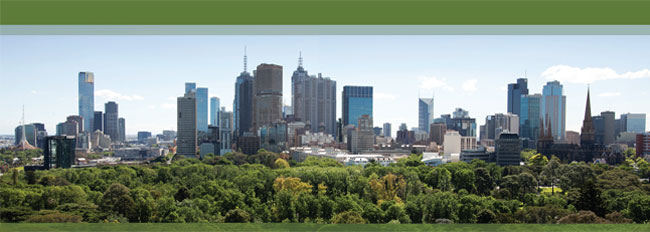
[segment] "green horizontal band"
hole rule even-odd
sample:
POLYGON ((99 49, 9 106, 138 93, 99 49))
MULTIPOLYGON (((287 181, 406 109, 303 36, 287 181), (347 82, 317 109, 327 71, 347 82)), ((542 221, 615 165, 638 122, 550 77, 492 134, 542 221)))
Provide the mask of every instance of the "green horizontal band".
POLYGON ((650 1, 646 0, 507 0, 388 0, 381 1, 359 0, 335 1, 313 0, 302 1, 288 0, 121 0, 0 0, 0 24, 7 25, 441 25, 445 24, 450 25, 650 25, 650 1))

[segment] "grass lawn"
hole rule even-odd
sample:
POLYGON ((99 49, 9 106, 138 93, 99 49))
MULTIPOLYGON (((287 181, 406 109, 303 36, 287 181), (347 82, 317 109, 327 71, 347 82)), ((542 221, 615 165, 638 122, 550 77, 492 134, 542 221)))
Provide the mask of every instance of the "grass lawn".
MULTIPOLYGON (((541 189, 541 193, 552 194, 552 188, 550 187, 542 187, 541 189)), ((561 193, 562 191, 562 189, 556 186, 554 188, 555 194, 561 193)))
POLYGON ((176 224, 139 224, 135 223, 117 224, 108 223, 104 224, 80 223, 76 224, 70 223, 53 224, 47 223, 2 223, 0 226, 0 232, 27 231, 187 231, 308 231, 424 231, 460 231, 464 232, 479 231, 567 231, 575 232, 580 231, 596 232, 599 231, 650 231, 650 225, 642 224, 569 224, 565 225, 543 224, 401 224, 350 224, 346 225, 324 224, 291 224, 269 223, 227 224, 214 223, 176 224))

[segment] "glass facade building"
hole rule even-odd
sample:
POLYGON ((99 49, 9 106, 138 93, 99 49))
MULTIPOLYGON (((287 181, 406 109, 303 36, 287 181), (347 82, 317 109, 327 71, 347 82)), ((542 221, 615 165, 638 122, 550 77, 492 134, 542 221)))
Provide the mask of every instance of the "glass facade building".
POLYGON ((85 132, 92 132, 94 128, 94 90, 94 74, 91 72, 80 72, 78 77, 79 111, 79 115, 84 119, 85 123, 81 129, 85 132))
POLYGON ((254 94, 253 89, 253 83, 254 79, 248 72, 244 71, 237 77, 235 85, 235 96, 233 104, 233 122, 234 130, 238 136, 242 136, 246 132, 250 132, 252 126, 253 118, 253 98, 254 94))
POLYGON ((520 100, 522 95, 528 95, 527 80, 526 78, 519 78, 516 83, 508 84, 507 104, 507 109, 508 113, 519 115, 521 110, 520 108, 521 104, 520 100))
POLYGON ((538 139, 540 131, 540 127, 541 121, 540 115, 541 101, 542 95, 538 94, 532 95, 525 95, 521 96, 520 103, 521 103, 520 110, 521 108, 520 117, 520 137, 530 139, 528 140, 534 141, 538 139))
POLYGON ((208 88, 197 88, 196 90, 197 118, 197 130, 205 132, 209 131, 208 130, 208 88))
POLYGON ((423 131, 430 132, 430 126, 433 122, 434 116, 434 99, 432 98, 419 98, 418 104, 419 106, 419 113, 418 111, 419 119, 419 130, 423 131))
POLYGON ((108 102, 105 104, 104 117, 104 134, 109 135, 112 141, 119 141, 118 109, 118 104, 114 102, 110 101, 112 102, 108 102))
POLYGON ((220 107, 220 99, 217 97, 213 97, 211 98, 210 99, 210 122, 209 124, 214 126, 218 126, 220 107))
POLYGON ((625 131, 627 132, 644 133, 646 132, 646 114, 634 113, 628 113, 626 114, 622 114, 621 117, 625 123, 625 131))
POLYGON ((187 82, 186 84, 185 82, 185 94, 190 93, 188 92, 196 91, 196 83, 191 82, 187 82))
POLYGON ((348 125, 352 124, 357 128, 358 120, 362 115, 369 115, 372 119, 373 105, 373 87, 369 86, 344 86, 342 99, 343 103, 342 105, 343 107, 342 111, 343 125, 348 125))
POLYGON ((555 140, 559 140, 561 141, 565 140, 566 122, 566 96, 563 95, 563 86, 557 81, 549 81, 543 88, 541 107, 541 115, 545 122, 544 124, 548 127, 550 122, 552 135, 555 140))

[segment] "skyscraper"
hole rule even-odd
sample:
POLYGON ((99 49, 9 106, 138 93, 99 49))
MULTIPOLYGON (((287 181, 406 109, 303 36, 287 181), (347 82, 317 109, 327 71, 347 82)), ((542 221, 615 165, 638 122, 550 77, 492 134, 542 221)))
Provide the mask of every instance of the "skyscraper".
POLYGON ((342 97, 343 105, 342 103, 343 124, 344 126, 352 124, 356 127, 359 118, 363 115, 367 115, 372 119, 373 105, 373 86, 344 86, 343 91, 342 97))
POLYGON ((79 72, 78 78, 79 110, 79 115, 84 118, 85 123, 81 131, 88 132, 93 132, 94 122, 93 120, 94 116, 94 74, 91 72, 79 72))
POLYGON ((373 123, 372 118, 368 115, 362 115, 358 120, 356 129, 351 131, 348 137, 348 150, 352 153, 358 153, 366 151, 372 150, 374 145, 374 138, 373 123))
POLYGON ((392 127, 391 129, 391 124, 389 123, 384 123, 383 126, 383 135, 386 137, 391 137, 392 134, 391 133, 392 127))
POLYGON ((645 124, 646 126, 646 114, 638 113, 626 113, 628 114, 623 114, 622 113, 621 118, 624 122, 626 132, 643 133, 647 132, 646 131, 645 124))
POLYGON ((522 95, 520 101, 519 127, 520 135, 519 137, 528 139, 532 144, 536 144, 535 142, 539 136, 540 131, 541 119, 540 111, 541 105, 541 101, 542 95, 538 94, 532 95, 522 95))
POLYGON ((565 140, 566 122, 566 96, 563 95, 563 86, 557 81, 549 81, 543 88, 541 107, 541 116, 544 118, 548 117, 548 119, 552 128, 551 129, 554 140, 558 140, 561 141, 565 140))
POLYGON ((209 124, 213 126, 218 126, 219 117, 220 105, 220 99, 217 97, 214 97, 210 98, 210 122, 209 124))
POLYGON ((208 89, 206 88, 200 87, 196 89, 197 112, 196 114, 197 116, 197 130, 205 132, 208 132, 208 89))
POLYGON ((602 113, 598 116, 593 116, 592 119, 595 131, 595 143, 601 145, 608 145, 614 143, 615 137, 615 113, 611 111, 600 112, 602 113))
POLYGON ((486 140, 494 140, 498 138, 499 134, 508 132, 509 133, 519 134, 519 117, 516 115, 508 113, 506 114, 500 114, 490 115, 486 117, 486 122, 482 129, 484 128, 485 131, 481 131, 481 141, 486 140))
POLYGON ((196 92, 190 91, 183 96, 177 98, 177 143, 176 141, 177 149, 177 154, 189 157, 196 157, 197 141, 197 119, 196 115, 197 111, 196 96, 195 98, 196 92))
POLYGON ((118 112, 118 104, 112 101, 108 101, 110 102, 105 103, 104 118, 104 134, 105 134, 109 135, 112 141, 119 141, 119 132, 118 117, 119 119, 118 112))
POLYGON ((519 78, 516 83, 508 84, 508 90, 507 109, 508 113, 519 115, 520 114, 521 98, 522 95, 528 95, 527 80, 526 78, 519 78))
POLYGON ((300 57, 298 67, 292 76, 292 105, 294 118, 306 123, 311 124, 311 132, 319 132, 319 127, 325 127, 325 133, 335 135, 336 119, 336 82, 327 77, 323 78, 320 73, 316 76, 310 76, 307 71, 302 67, 302 57, 300 57))
POLYGON ((225 110, 225 107, 222 107, 220 115, 220 123, 219 127, 220 133, 221 145, 220 154, 225 154, 232 151, 231 148, 232 144, 233 130, 233 113, 225 110))
POLYGON ((430 126, 433 122, 434 116, 434 99, 432 98, 419 98, 418 104, 419 106, 419 126, 418 124, 419 130, 423 131, 430 132, 430 126))
POLYGON ((186 82, 185 85, 185 92, 186 94, 193 91, 196 91, 196 83, 190 82, 186 82))
POLYGON ((282 109, 283 105, 282 100, 282 66, 273 64, 259 64, 255 73, 254 90, 255 96, 253 102, 254 109, 253 110, 254 114, 253 127, 256 132, 259 127, 265 125, 269 125, 275 122, 282 120, 282 109))
POLYGON ((104 121, 103 112, 101 111, 94 111, 93 126, 93 132, 98 130, 103 132, 104 130, 104 121))
POLYGON ((125 119, 124 118, 120 118, 118 119, 119 129, 119 141, 124 142, 126 141, 125 119))
POLYGON ((242 136, 246 132, 250 132, 252 126, 253 118, 254 79, 246 70, 246 56, 244 56, 244 71, 237 77, 235 85, 235 95, 233 107, 233 125, 237 135, 242 136))

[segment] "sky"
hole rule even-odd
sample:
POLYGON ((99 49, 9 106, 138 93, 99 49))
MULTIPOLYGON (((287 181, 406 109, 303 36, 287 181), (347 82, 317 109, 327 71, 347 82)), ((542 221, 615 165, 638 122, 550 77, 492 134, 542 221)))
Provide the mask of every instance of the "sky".
MULTIPOLYGON (((516 78, 527 77, 530 94, 540 93, 546 81, 559 80, 563 86, 567 101, 566 130, 580 131, 584 115, 587 87, 591 88, 592 116, 606 110, 615 111, 617 119, 621 113, 650 113, 650 36, 558 36, 554 35, 532 36, 528 35, 484 36, 465 35, 405 36, 312 36, 184 36, 123 36, 24 36, 2 35, 0 39, 0 100, 2 104, 0 116, 0 134, 13 134, 21 119, 21 109, 24 104, 26 123, 43 122, 50 134, 54 134, 56 124, 65 121, 66 116, 78 114, 78 71, 90 71, 95 73, 95 111, 104 111, 104 103, 113 100, 119 104, 119 116, 126 118, 127 135, 132 135, 140 131, 150 131, 156 134, 163 130, 176 129, 176 98, 183 95, 185 82, 196 82, 198 87, 209 87, 209 95, 219 97, 227 110, 232 110, 235 79, 243 69, 243 52, 247 48, 249 72, 262 62, 283 65, 284 104, 291 105, 291 75, 298 65, 298 55, 302 54, 305 69, 311 74, 320 73, 337 81, 337 117, 341 117, 341 92, 344 85, 365 85, 374 87, 374 126, 380 126, 386 122, 392 123, 393 135, 401 123, 417 128, 418 117, 417 98, 434 96, 434 115, 449 114, 457 107, 464 108, 482 126, 486 116, 507 111, 507 84, 515 82, 516 78)), ((647 119, 646 129, 650 129, 647 119)))

